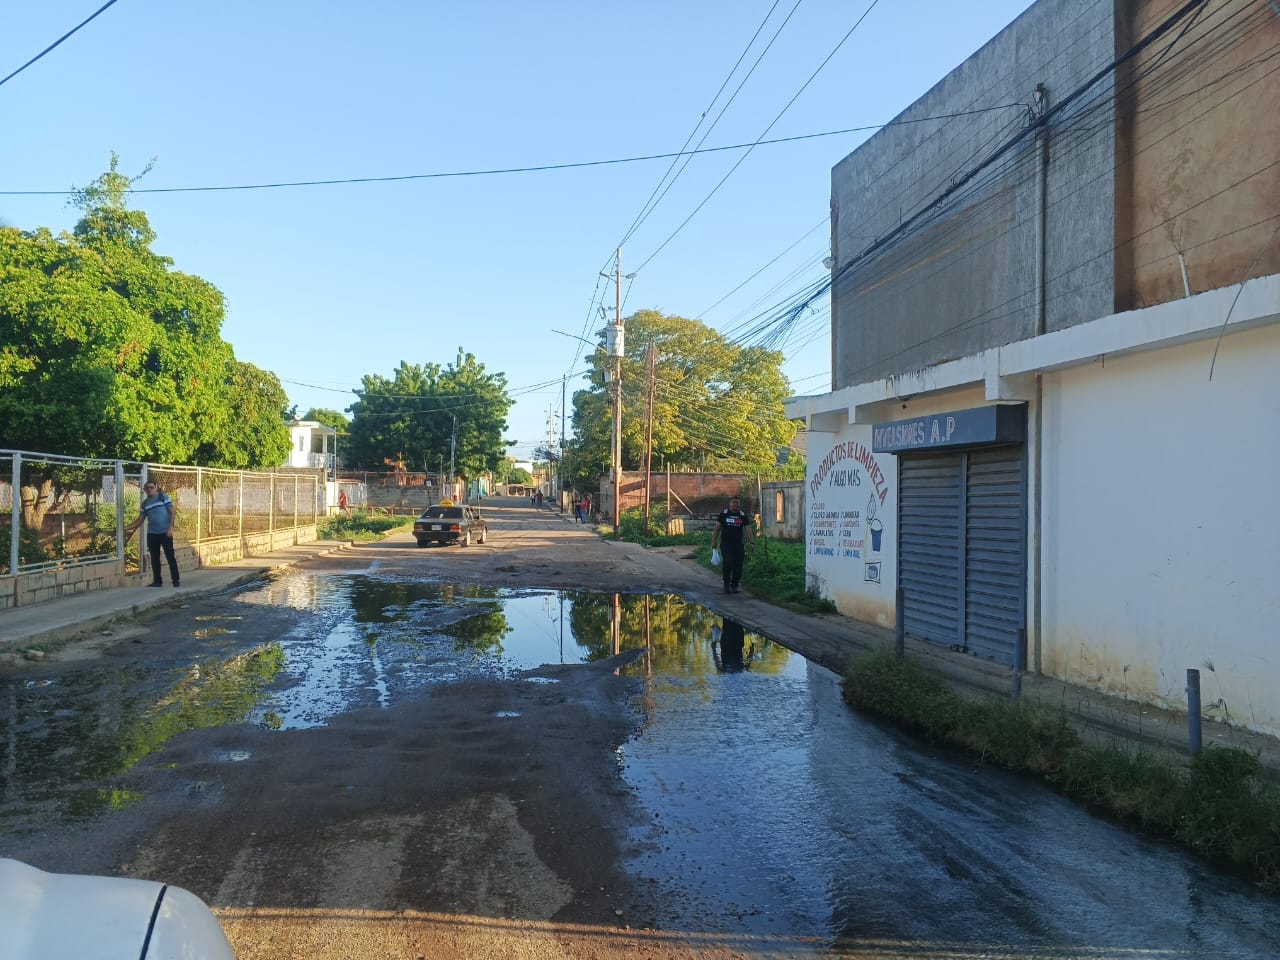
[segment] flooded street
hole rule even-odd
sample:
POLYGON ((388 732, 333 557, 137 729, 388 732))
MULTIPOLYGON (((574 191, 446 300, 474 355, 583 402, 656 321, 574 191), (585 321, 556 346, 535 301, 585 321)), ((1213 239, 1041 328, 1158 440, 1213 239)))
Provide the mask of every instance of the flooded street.
MULTIPOLYGON (((1126 958, 1126 960, 1280 957, 1280 903, 1170 848, 1100 821, 1037 785, 914 741, 847 710, 835 675, 681 597, 461 586, 401 576, 376 566, 362 573, 298 571, 167 615, 164 628, 182 632, 186 648, 142 637, 125 655, 50 673, 5 677, 0 687, 3 855, 50 849, 58 830, 105 824, 162 801, 170 831, 201 804, 216 805, 238 776, 292 780, 329 777, 331 794, 353 789, 333 743, 341 736, 372 766, 403 753, 414 712, 462 683, 496 682, 525 692, 490 709, 487 722, 511 725, 512 740, 537 710, 555 709, 568 695, 554 666, 596 663, 633 650, 621 673, 636 685, 629 704, 634 726, 610 760, 632 805, 631 827, 617 839, 623 873, 656 905, 650 919, 661 929, 721 937, 752 936, 759 955, 823 954, 874 957, 1126 958), (287 741, 295 769, 261 755, 287 741)), ((222 904, 240 907, 232 867, 221 868, 203 894, 222 904)), ((510 748, 536 767, 535 750, 556 751, 563 738, 510 748)), ((584 844, 573 823, 560 823, 555 843, 584 844)), ((457 742, 434 745, 460 752, 476 722, 467 721, 457 742)), ((349 810, 326 821, 332 831, 358 820, 349 810)), ((361 807, 358 824, 365 831, 382 816, 361 807)), ((393 908, 416 906, 403 889, 388 901, 393 908)), ((503 763, 476 751, 500 783, 503 763)), ((371 804, 396 802, 392 788, 381 787, 371 804)), ((619 900, 619 917, 639 909, 619 900)), ((251 842, 260 857, 265 829, 251 842)), ((492 916, 521 915, 510 905, 492 916)))

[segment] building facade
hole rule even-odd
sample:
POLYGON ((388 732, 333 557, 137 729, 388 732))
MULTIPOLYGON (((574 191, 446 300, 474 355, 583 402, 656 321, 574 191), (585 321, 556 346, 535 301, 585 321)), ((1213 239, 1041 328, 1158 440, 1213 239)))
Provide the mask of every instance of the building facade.
POLYGON ((846 612, 935 643, 1117 694, 1169 706, 1183 705, 1187 669, 1201 669, 1205 701, 1216 716, 1280 735, 1280 661, 1271 648, 1279 627, 1280 526, 1270 493, 1280 461, 1280 179, 1280 80, 1270 61, 1280 47, 1280 9, 1263 0, 1041 0, 832 171, 832 393, 789 400, 789 411, 810 427, 807 539, 809 582, 846 612))

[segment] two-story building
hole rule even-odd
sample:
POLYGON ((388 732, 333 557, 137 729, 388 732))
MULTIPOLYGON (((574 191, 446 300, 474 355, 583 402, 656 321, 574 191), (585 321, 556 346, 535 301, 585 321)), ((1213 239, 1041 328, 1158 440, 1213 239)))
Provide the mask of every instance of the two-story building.
POLYGON ((1187 668, 1202 670, 1205 702, 1222 718, 1280 735, 1280 558, 1280 514, 1273 508, 1280 461, 1280 172, 1280 9, 1265 0, 1041 0, 832 170, 832 393, 789 400, 788 411, 809 427, 806 535, 809 583, 847 613, 935 643, 1124 696, 1171 706, 1183 705, 1187 668))

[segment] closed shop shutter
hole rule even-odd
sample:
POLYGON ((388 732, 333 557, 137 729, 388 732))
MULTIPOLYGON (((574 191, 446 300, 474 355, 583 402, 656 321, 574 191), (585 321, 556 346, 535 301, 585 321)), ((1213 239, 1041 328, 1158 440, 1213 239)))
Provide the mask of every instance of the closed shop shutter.
POLYGON ((962 461, 958 454, 939 456, 899 456, 898 528, 899 532, 899 585, 903 592, 905 631, 913 636, 948 645, 961 643, 962 557, 962 461))
POLYGON ((1024 448, 1020 446, 967 451, 965 506, 966 517, 965 556, 965 642, 972 653, 1012 666, 1020 629, 1024 626, 1026 610, 1024 448))

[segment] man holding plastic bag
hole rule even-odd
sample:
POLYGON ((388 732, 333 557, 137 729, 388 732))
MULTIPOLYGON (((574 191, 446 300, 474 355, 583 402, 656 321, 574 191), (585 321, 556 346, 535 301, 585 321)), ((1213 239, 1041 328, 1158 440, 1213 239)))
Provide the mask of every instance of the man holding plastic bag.
POLYGON ((728 508, 720 512, 712 537, 712 561, 715 565, 718 551, 725 593, 738 593, 742 574, 747 544, 754 550, 755 531, 752 519, 742 511, 740 498, 736 496, 730 499, 728 508))

